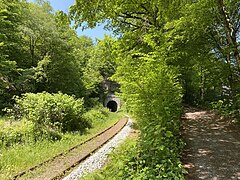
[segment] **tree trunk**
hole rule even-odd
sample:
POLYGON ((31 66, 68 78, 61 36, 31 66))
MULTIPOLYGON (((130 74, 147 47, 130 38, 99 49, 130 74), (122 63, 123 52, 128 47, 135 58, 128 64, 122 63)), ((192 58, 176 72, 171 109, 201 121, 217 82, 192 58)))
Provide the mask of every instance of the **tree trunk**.
POLYGON ((237 66, 239 69, 240 63, 240 56, 238 48, 237 38, 236 37, 236 33, 237 33, 234 26, 231 22, 224 4, 224 0, 217 0, 220 13, 221 17, 223 21, 223 23, 225 30, 227 42, 229 43, 229 47, 233 53, 234 57, 236 61, 237 66))
POLYGON ((200 79, 200 85, 201 83, 200 88, 200 96, 201 102, 204 102, 205 90, 204 91, 205 87, 205 81, 204 72, 202 66, 200 66, 200 74, 201 72, 200 79))
POLYGON ((33 67, 35 62, 34 59, 34 49, 35 49, 34 45, 34 41, 33 37, 30 37, 30 52, 32 61, 32 65, 33 67))

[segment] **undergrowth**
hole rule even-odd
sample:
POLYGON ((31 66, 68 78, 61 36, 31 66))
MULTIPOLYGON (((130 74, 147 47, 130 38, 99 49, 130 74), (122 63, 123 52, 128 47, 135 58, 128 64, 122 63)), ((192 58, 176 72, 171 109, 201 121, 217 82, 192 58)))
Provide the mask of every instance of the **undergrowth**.
POLYGON ((138 153, 137 140, 128 138, 128 139, 124 141, 125 142, 119 146, 121 147, 116 148, 115 151, 110 154, 109 153, 110 162, 103 168, 102 169, 89 174, 85 176, 78 179, 85 180, 94 180, 92 179, 99 180, 115 180, 130 179, 130 178, 135 176, 136 171, 140 170, 141 163, 139 160, 138 153))
POLYGON ((47 138, 36 141, 26 140, 32 136, 34 137, 32 130, 32 126, 30 120, 30 125, 28 125, 23 121, 18 122, 16 126, 7 125, 10 123, 2 123, 7 120, 5 119, 0 121, 1 128, 0 132, 5 131, 5 135, 0 137, 2 141, 5 145, 0 147, 0 179, 8 179, 12 177, 21 171, 25 170, 46 160, 61 152, 65 151, 70 148, 86 140, 101 131, 112 125, 123 116, 123 112, 116 113, 112 113, 104 108, 99 107, 95 110, 91 110, 86 114, 84 114, 85 118, 89 118, 92 117, 92 111, 94 115, 98 111, 99 112, 99 117, 95 116, 95 119, 92 120, 91 128, 86 129, 85 133, 75 131, 73 132, 69 132, 61 133, 61 138, 57 140, 53 140, 47 138), (18 142, 18 138, 19 134, 24 134, 25 139, 22 136, 22 140, 18 142), (6 146, 7 141, 11 142, 11 146, 6 146), (6 128, 10 131, 8 135, 6 132, 6 128), (102 120, 101 117, 105 117, 102 120), (3 124, 5 124, 4 127, 3 129, 3 124), (105 114, 101 116, 100 114, 105 114))
POLYGON ((181 151, 184 144, 181 140, 180 135, 180 123, 182 94, 182 88, 178 80, 178 71, 171 66, 167 64, 161 54, 157 52, 148 54, 140 53, 136 52, 137 58, 133 58, 133 56, 125 56, 126 60, 117 67, 119 67, 115 78, 120 82, 121 86, 122 95, 128 110, 133 114, 139 124, 140 136, 137 145, 137 155, 133 154, 131 161, 125 167, 129 173, 119 177, 119 179, 172 179, 184 179, 184 171, 180 161, 181 151), (135 63, 139 63, 136 67, 135 63))

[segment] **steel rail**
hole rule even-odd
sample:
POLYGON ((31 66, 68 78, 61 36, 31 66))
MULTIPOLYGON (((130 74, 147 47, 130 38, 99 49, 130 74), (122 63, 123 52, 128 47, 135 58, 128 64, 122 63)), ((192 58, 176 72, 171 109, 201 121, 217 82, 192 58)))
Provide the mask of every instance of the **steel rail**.
MULTIPOLYGON (((11 179, 18 179, 22 177, 22 176, 31 172, 40 167, 49 163, 62 156, 65 156, 72 151, 85 144, 93 140, 99 136, 103 134, 109 130, 117 125, 122 119, 105 129, 99 133, 96 134, 90 138, 76 145, 69 149, 54 156, 30 168, 19 173, 12 177, 14 178, 11 179)), ((58 179, 62 177, 73 168, 79 164, 87 158, 93 153, 95 152, 110 140, 118 133, 122 130, 123 127, 127 124, 128 120, 125 120, 125 121, 122 127, 116 132, 115 132, 113 136, 105 141, 96 148, 83 157, 73 164, 65 169, 65 170, 53 178, 51 179, 58 179)), ((128 119, 128 117, 125 118, 128 119)))

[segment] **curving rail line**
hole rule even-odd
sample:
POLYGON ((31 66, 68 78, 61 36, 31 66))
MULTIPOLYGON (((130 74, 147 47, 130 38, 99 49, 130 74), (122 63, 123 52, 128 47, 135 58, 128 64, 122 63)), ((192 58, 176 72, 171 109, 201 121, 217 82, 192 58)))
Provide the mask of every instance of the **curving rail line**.
POLYGON ((65 152, 60 153, 53 157, 27 170, 21 172, 13 177, 13 179, 49 179, 60 179, 63 177, 75 167, 105 144, 111 139, 126 125, 128 121, 128 117, 125 117, 117 122, 113 125, 92 137, 81 143, 71 148, 65 152))

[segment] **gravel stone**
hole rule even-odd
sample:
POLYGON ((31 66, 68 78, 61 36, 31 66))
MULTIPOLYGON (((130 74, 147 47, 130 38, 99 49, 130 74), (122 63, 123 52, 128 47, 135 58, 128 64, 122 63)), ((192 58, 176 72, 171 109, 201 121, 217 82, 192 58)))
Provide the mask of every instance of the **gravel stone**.
POLYGON ((129 118, 128 122, 124 128, 115 136, 108 142, 95 153, 84 161, 74 170, 67 176, 64 178, 62 179, 65 180, 76 180, 90 172, 102 168, 106 161, 108 157, 109 152, 110 153, 124 141, 129 134, 131 130, 132 120, 129 118))

